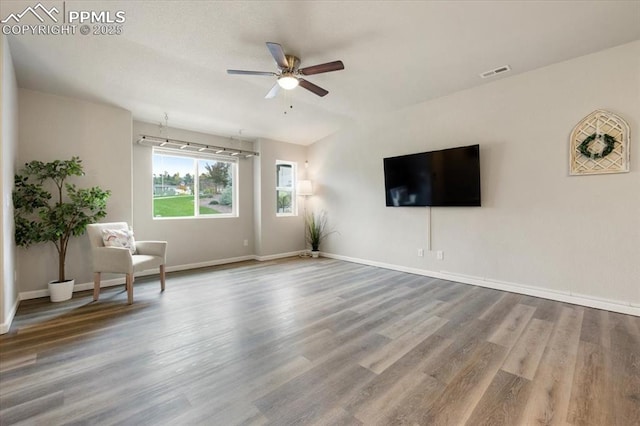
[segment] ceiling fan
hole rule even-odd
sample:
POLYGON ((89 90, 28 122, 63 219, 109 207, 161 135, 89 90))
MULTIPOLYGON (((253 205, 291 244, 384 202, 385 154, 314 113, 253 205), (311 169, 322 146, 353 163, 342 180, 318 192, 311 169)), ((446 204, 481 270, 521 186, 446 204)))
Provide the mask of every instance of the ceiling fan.
POLYGON ((281 45, 273 42, 265 42, 278 67, 278 72, 249 71, 228 69, 226 73, 236 75, 244 75, 277 76, 277 81, 264 98, 270 99, 276 96, 280 88, 287 90, 291 90, 298 86, 298 85, 321 97, 328 95, 328 91, 300 77, 345 69, 342 61, 335 61, 303 68, 299 68, 300 60, 298 57, 291 55, 286 55, 281 45))

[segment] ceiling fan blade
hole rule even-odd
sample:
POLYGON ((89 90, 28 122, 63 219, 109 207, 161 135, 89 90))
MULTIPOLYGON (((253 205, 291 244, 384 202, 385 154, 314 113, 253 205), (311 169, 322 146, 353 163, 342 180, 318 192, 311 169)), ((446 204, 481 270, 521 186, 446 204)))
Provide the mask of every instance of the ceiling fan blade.
POLYGON ((228 69, 227 72, 228 74, 237 75, 250 75, 271 76, 276 76, 277 74, 273 72, 250 71, 242 70, 238 70, 228 69))
POLYGON ((284 69, 288 69, 289 65, 284 52, 281 45, 277 43, 269 42, 265 42, 270 52, 273 57, 279 68, 284 69))
POLYGON ((301 78, 299 78, 299 85, 304 88, 308 90, 321 97, 325 96, 329 93, 328 91, 310 82, 301 78))
POLYGON ((279 84, 276 82, 272 88, 270 90, 265 97, 265 99, 271 99, 275 97, 278 93, 280 88, 279 84))
POLYGON ((340 61, 336 61, 312 66, 303 68, 299 70, 300 74, 305 75, 311 75, 320 73, 324 73, 333 71, 342 70, 344 69, 344 64, 340 61))

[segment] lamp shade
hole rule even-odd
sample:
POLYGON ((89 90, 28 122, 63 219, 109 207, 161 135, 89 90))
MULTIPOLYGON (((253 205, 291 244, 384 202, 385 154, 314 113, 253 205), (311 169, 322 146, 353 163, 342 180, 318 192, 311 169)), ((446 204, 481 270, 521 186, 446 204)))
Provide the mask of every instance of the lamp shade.
POLYGON ((297 182, 297 195, 302 196, 308 196, 313 195, 312 181, 308 180, 301 180, 297 182))

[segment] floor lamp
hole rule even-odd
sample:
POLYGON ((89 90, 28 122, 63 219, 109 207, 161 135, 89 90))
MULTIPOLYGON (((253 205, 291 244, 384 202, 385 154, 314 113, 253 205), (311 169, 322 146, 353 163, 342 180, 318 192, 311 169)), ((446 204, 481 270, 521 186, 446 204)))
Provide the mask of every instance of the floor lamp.
POLYGON ((304 232, 303 236, 305 249, 301 257, 310 257, 306 248, 307 241, 306 240, 307 224, 306 226, 307 216, 307 198, 313 194, 313 189, 311 180, 301 180, 297 182, 297 194, 304 197, 304 232))

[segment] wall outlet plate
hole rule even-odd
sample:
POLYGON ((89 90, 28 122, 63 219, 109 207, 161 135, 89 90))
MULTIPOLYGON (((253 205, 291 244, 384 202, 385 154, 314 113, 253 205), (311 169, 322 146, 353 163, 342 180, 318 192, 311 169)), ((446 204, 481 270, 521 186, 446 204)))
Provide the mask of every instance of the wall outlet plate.
POLYGON ((424 249, 420 248, 418 249, 417 250, 417 256, 419 257, 423 257, 424 255, 424 249))
POLYGON ((444 252, 442 251, 437 251, 437 259, 439 260, 443 260, 444 258, 444 252))

